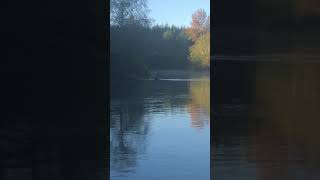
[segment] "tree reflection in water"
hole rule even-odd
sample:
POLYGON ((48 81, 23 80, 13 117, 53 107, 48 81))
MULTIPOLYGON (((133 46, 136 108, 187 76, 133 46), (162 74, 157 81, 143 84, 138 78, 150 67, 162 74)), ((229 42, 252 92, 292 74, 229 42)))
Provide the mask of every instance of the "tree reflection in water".
MULTIPOLYGON (((210 91, 210 83, 208 78, 194 81, 160 81, 145 81, 132 86, 129 93, 124 92, 124 95, 120 94, 112 99, 111 103, 110 146, 110 166, 112 177, 116 178, 120 176, 124 178, 131 178, 138 173, 140 166, 145 166, 145 163, 155 163, 156 166, 161 166, 161 161, 157 158, 161 157, 170 164, 172 160, 169 154, 178 153, 169 149, 175 148, 179 149, 167 139, 167 133, 176 133, 177 137, 192 128, 201 129, 208 127, 209 121, 210 91), (175 130, 171 131, 177 124, 176 118, 183 120, 182 124, 175 130), (161 145, 162 152, 154 151, 155 146, 161 145), (190 121, 191 127, 186 126, 190 121), (180 128, 187 128, 180 131, 180 128)), ((207 135, 206 133, 200 134, 196 134, 196 132, 190 131, 190 136, 201 137, 207 135)), ((144 172, 142 176, 147 176, 148 172, 144 172)), ((184 136, 180 139, 185 142, 184 136)), ((168 172, 169 174, 174 172, 168 172)))
POLYGON ((121 172, 133 171, 135 166, 136 166, 137 156, 145 153, 146 147, 146 140, 149 129, 149 122, 144 121, 143 117, 144 113, 143 105, 141 103, 140 105, 127 103, 123 103, 116 106, 114 106, 111 112, 112 113, 111 118, 111 126, 112 128, 110 134, 110 155, 111 153, 110 159, 111 169, 121 172), (120 155, 116 154, 122 154, 120 155))
POLYGON ((192 127, 197 128, 203 128, 209 124, 210 120, 210 80, 207 78, 205 78, 200 81, 191 81, 189 85, 190 99, 190 100, 187 105, 187 110, 191 117, 191 121, 192 127))

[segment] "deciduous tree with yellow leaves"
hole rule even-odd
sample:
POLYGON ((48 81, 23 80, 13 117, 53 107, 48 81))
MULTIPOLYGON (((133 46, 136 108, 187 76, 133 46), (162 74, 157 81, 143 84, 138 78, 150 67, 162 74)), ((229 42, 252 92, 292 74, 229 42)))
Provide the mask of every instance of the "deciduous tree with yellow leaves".
POLYGON ((206 12, 202 9, 198 9, 192 16, 192 18, 191 27, 187 28, 186 31, 187 36, 192 40, 194 44, 189 48, 190 57, 189 55, 189 57, 191 62, 198 66, 203 68, 207 68, 210 67, 210 16, 207 16, 206 12))

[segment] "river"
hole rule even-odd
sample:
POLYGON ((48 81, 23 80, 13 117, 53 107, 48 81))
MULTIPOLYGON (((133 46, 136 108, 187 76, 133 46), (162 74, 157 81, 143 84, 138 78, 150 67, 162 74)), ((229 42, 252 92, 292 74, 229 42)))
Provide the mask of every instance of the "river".
POLYGON ((110 107, 111 116, 110 143, 110 176, 111 180, 161 180, 165 179, 176 180, 184 179, 187 180, 202 179, 200 180, 210 179, 210 82, 208 76, 190 75, 190 73, 173 73, 163 72, 158 75, 160 80, 143 80, 130 82, 118 87, 111 96, 110 107), (175 76, 168 77, 168 74, 175 74, 175 76))

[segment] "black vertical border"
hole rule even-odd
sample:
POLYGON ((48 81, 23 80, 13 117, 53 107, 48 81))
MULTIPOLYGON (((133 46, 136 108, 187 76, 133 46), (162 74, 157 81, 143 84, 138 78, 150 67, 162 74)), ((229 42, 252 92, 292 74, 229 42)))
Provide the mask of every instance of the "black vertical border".
POLYGON ((97 69, 96 78, 101 84, 97 84, 96 88, 97 94, 96 98, 101 108, 101 112, 104 112, 100 122, 100 126, 97 132, 97 150, 99 166, 99 171, 101 174, 98 179, 102 178, 106 180, 110 179, 109 174, 109 138, 109 103, 110 99, 109 94, 109 58, 109 49, 110 45, 109 36, 109 30, 110 26, 109 21, 110 11, 109 4, 110 6, 109 0, 97 0, 97 34, 96 38, 98 46, 98 50, 97 54, 98 60, 96 68, 97 69))

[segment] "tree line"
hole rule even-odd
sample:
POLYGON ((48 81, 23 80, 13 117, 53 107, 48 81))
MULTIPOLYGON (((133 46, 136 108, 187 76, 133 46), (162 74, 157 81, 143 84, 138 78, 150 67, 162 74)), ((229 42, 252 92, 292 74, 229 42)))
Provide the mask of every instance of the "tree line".
POLYGON ((146 0, 111 0, 110 17, 110 49, 111 59, 110 63, 111 67, 111 79, 116 78, 121 79, 148 77, 150 70, 171 69, 209 68, 210 28, 210 17, 206 15, 205 10, 198 10, 192 17, 191 27, 179 27, 172 25, 152 25, 152 20, 149 16, 149 11, 146 0))

